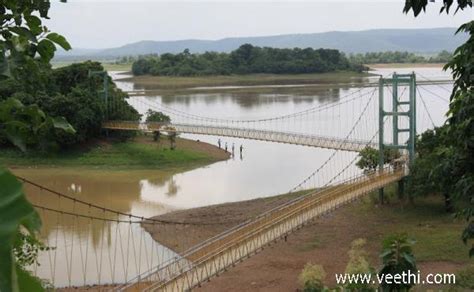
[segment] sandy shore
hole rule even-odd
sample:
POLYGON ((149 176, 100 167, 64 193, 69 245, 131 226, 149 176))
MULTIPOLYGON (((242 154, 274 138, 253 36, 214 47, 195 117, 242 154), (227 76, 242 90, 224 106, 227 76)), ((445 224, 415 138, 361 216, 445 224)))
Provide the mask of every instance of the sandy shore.
POLYGON ((304 194, 304 192, 290 194, 230 203, 220 204, 197 208, 176 211, 154 217, 156 219, 190 223, 185 225, 179 224, 157 224, 151 225, 143 224, 144 228, 150 233, 155 240, 177 252, 181 253, 191 247, 199 243, 264 212, 280 205, 298 196, 304 194))

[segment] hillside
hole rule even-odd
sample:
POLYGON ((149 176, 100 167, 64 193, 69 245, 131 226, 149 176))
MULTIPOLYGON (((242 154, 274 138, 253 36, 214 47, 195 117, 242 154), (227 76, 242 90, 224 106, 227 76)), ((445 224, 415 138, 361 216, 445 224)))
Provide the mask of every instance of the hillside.
POLYGON ((433 53, 445 50, 452 51, 467 39, 464 35, 454 36, 455 28, 435 28, 431 29, 383 29, 341 32, 337 31, 311 34, 295 34, 271 36, 228 38, 217 40, 189 40, 167 41, 142 41, 125 45, 120 47, 101 50, 92 50, 78 49, 66 53, 61 51, 58 55, 57 60, 74 59, 108 59, 123 56, 156 53, 178 53, 187 48, 193 53, 201 53, 206 51, 227 52, 231 51, 246 43, 258 46, 265 46, 277 48, 292 48, 297 47, 328 48, 337 49, 347 53, 357 53, 381 51, 406 51, 420 53, 433 53))

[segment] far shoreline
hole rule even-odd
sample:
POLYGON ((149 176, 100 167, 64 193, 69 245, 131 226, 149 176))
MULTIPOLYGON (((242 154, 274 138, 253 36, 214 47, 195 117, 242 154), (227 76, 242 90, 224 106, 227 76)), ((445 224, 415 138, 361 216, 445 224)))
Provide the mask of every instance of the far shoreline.
POLYGON ((375 64, 368 64, 364 65, 372 69, 396 68, 441 68, 445 66, 447 64, 443 63, 379 63, 375 64))

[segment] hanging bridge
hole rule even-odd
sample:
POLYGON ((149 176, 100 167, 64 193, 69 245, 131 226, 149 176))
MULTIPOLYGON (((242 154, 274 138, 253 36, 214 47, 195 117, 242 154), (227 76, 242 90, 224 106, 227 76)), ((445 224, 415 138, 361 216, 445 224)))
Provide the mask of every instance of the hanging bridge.
POLYGON ((122 120, 120 104, 106 97, 108 120, 103 123, 103 128, 112 131, 134 131, 205 135, 221 137, 232 137, 329 149, 330 153, 320 165, 297 185, 289 188, 288 193, 298 194, 292 199, 262 209, 262 214, 251 217, 198 244, 182 243, 183 249, 177 250, 153 238, 146 230, 147 225, 179 232, 192 225, 219 224, 224 222, 199 223, 148 218, 90 203, 73 195, 62 193, 21 177, 28 195, 44 222, 41 237, 46 246, 53 247, 41 251, 37 262, 30 267, 32 272, 56 287, 80 287, 84 289, 123 291, 185 291, 201 285, 206 281, 261 250, 266 246, 286 236, 307 223, 367 194, 399 181, 409 174, 409 166, 414 157, 414 143, 416 132, 436 126, 422 94, 423 89, 417 88, 415 74, 395 74, 389 78, 381 78, 377 86, 353 90, 335 100, 288 114, 250 119, 221 116, 219 112, 214 116, 192 113, 170 107, 144 96, 132 96, 126 101, 142 115, 141 120, 130 121, 122 120), (388 164, 380 154, 378 169, 365 173, 353 165, 358 161, 357 153, 367 147, 379 149, 398 149, 401 157, 388 164), (171 122, 146 121, 151 109, 169 115, 171 122))

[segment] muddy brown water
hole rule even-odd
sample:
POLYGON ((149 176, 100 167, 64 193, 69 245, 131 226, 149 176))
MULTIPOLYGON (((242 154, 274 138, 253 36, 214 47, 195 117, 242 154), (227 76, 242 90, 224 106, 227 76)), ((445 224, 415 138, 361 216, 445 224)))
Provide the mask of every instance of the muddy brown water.
MULTIPOLYGON (((239 201, 285 193, 300 182, 332 155, 333 150, 322 149, 221 137, 222 146, 226 143, 230 151, 234 144, 235 154, 231 159, 184 172, 153 170, 111 170, 46 168, 40 169, 16 169, 16 173, 38 183, 82 200, 123 212, 148 217, 159 215, 175 210, 239 201), (243 145, 243 154, 239 154, 239 146, 243 145)), ((37 273, 59 287, 63 286, 105 283, 121 283, 146 270, 177 255, 171 250, 158 244, 138 225, 119 227, 113 224, 48 215, 43 211, 43 238, 56 250, 41 254, 41 266, 36 269, 37 273), (142 244, 149 249, 138 256, 121 252, 130 242, 130 233, 137 246, 142 244), (115 259, 115 268, 106 265, 115 259), (155 252, 149 255, 152 248, 155 252)), ((197 93, 142 97, 149 102, 159 102, 167 107, 200 115, 222 118, 250 119, 275 116, 296 112, 322 104, 336 102, 345 96, 364 87, 365 83, 375 81, 375 77, 358 80, 349 86, 338 86, 339 80, 335 80, 334 87, 307 89, 290 94, 285 86, 285 93, 279 93, 277 88, 272 92, 258 93, 252 88, 250 94, 244 91, 228 92, 197 93)), ((318 116, 314 115, 305 120, 296 120, 283 125, 273 122, 262 124, 263 128, 287 131, 306 132, 319 131, 318 134, 342 136, 349 131, 357 116, 353 113, 363 108, 362 104, 343 106, 318 116)), ((420 90, 434 123, 438 125, 443 122, 448 103, 441 98, 448 98, 451 84, 425 85, 420 90)), ((303 187, 313 187, 326 183, 339 170, 355 157, 354 153, 341 152, 336 155, 332 165, 303 187)), ((386 75, 394 71, 402 73, 415 71, 431 79, 445 79, 450 76, 439 68, 383 68, 374 73, 386 75)), ((59 207, 57 198, 29 190, 33 201, 46 205, 59 207)), ((374 118, 363 121, 364 127, 353 135, 363 136, 375 130, 376 122, 374 118)), ((418 112, 425 122, 417 124, 419 132, 431 126, 423 106, 418 101, 418 112)), ((217 144, 218 137, 183 135, 183 137, 217 144)), ((124 90, 140 90, 132 82, 116 82, 124 90)), ((80 207, 63 202, 62 206, 77 211, 80 207)), ((131 102, 141 113, 147 109, 131 102)), ((94 212, 82 206, 83 213, 94 212)), ((110 219, 119 219, 111 215, 110 219)))

